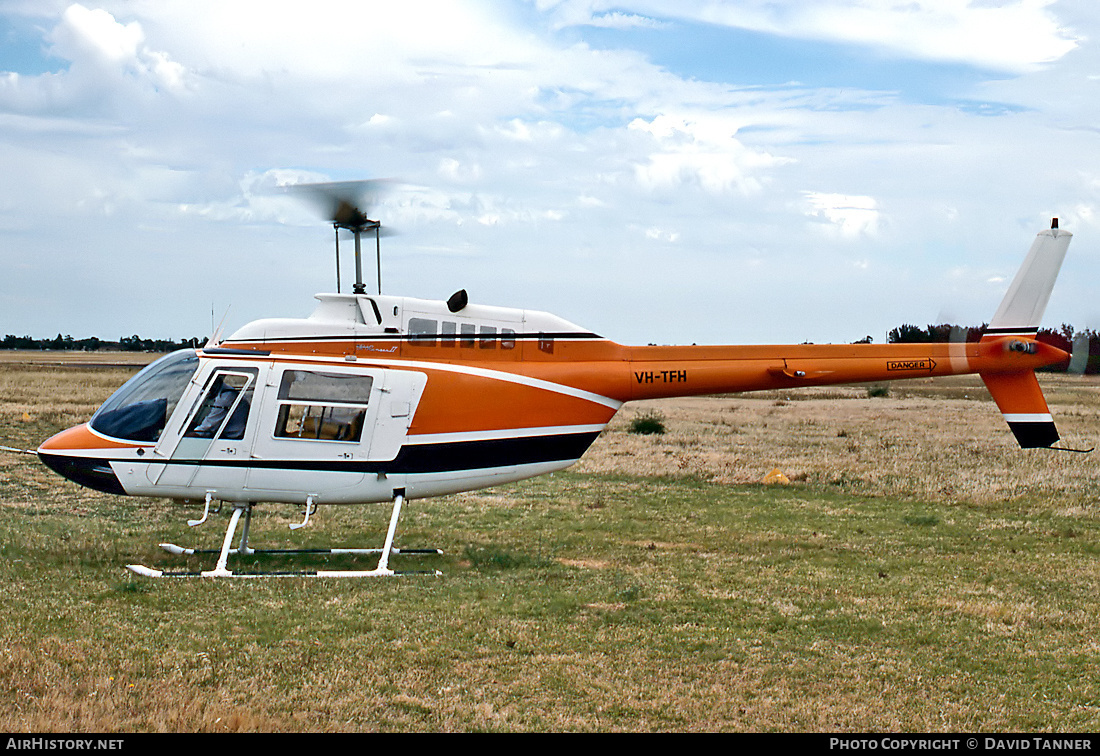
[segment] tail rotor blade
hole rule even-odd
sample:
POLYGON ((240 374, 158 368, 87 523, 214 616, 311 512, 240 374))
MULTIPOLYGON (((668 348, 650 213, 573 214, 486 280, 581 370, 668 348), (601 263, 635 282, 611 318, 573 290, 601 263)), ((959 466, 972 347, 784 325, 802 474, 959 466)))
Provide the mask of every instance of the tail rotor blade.
POLYGON ((1071 358, 1066 372, 1073 375, 1083 375, 1087 369, 1090 350, 1090 336, 1088 332, 1082 332, 1074 335, 1072 346, 1071 358))

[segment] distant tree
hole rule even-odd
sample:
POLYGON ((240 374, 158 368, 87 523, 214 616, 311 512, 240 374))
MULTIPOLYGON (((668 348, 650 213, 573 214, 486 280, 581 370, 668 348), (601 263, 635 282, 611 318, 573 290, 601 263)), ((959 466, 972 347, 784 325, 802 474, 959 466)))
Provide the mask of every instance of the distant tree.
POLYGON ((36 340, 29 336, 18 337, 9 333, 0 344, 0 348, 7 349, 20 349, 25 350, 38 348, 36 340))
POLYGON ((168 339, 145 339, 137 335, 121 338, 117 344, 106 342, 95 336, 82 339, 74 339, 71 335, 58 334, 52 339, 36 339, 30 336, 16 336, 8 333, 0 342, 0 349, 45 350, 71 350, 94 351, 105 348, 117 348, 127 351, 167 352, 187 348, 199 348, 207 342, 206 337, 191 337, 176 341, 168 339))
POLYGON ((924 329, 914 325, 906 324, 891 330, 888 336, 888 343, 930 343, 975 342, 980 340, 986 329, 988 324, 976 327, 964 327, 952 324, 929 324, 924 329))
POLYGON ((1073 362, 1073 358, 1080 351, 1084 374, 1095 374, 1100 372, 1100 334, 1090 329, 1076 331, 1072 325, 1063 323, 1059 330, 1049 329, 1040 329, 1037 335, 1037 340, 1058 348, 1070 354, 1071 358, 1061 363, 1054 364, 1041 369, 1046 372, 1066 372, 1073 362), (1083 353, 1087 351, 1087 356, 1083 353))
POLYGON ((888 335, 888 343, 926 343, 930 340, 926 331, 914 325, 908 324, 904 324, 891 330, 888 335))
MULTIPOLYGON (((1063 323, 1058 329, 1041 329, 1037 332, 1036 339, 1073 355, 1074 350, 1088 350, 1088 358, 1083 358, 1085 374, 1093 374, 1100 373, 1100 334, 1090 329, 1078 331, 1071 325, 1063 323)), ((980 326, 963 327, 949 324, 931 324, 923 328, 909 324, 905 324, 891 330, 888 336, 888 343, 937 343, 967 341, 976 342, 981 339, 988 327, 986 323, 980 326)), ((1072 361, 1068 360, 1039 369, 1046 372, 1066 372, 1072 361)))

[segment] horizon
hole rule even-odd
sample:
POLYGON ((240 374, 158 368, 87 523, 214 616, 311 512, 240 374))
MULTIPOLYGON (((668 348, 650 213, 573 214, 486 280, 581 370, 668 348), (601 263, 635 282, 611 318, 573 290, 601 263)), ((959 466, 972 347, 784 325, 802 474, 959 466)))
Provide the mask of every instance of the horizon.
MULTIPOLYGON (((120 345, 128 339, 135 338, 143 342, 168 342, 185 345, 188 341, 205 342, 209 339, 208 335, 178 338, 166 337, 146 337, 136 333, 114 339, 105 339, 95 335, 77 337, 59 330, 55 337, 37 337, 29 335, 5 334, 0 340, 0 349, 9 350, 45 351, 50 349, 44 346, 36 349, 6 346, 7 341, 28 339, 45 344, 55 342, 59 339, 68 340, 78 343, 94 340, 106 345, 120 345)), ((872 343, 898 343, 904 339, 891 342, 890 338, 895 332, 907 328, 930 332, 945 329, 956 329, 965 330, 970 334, 983 331, 988 325, 988 321, 975 325, 966 325, 942 322, 944 323, 928 323, 923 326, 913 323, 900 323, 889 331, 885 339, 879 341, 869 334, 855 340, 839 342, 798 342, 802 344, 806 343, 837 344, 859 344, 869 337, 873 339, 872 343)), ((1100 339, 1100 330, 1088 328, 1080 328, 1068 323, 1062 323, 1058 327, 1046 326, 1040 328, 1038 335, 1052 334, 1058 336, 1064 336, 1067 327, 1072 335, 1087 335, 1092 339, 1100 339)), ((639 346, 624 343, 623 346, 639 346)), ((739 346, 742 344, 730 344, 730 346, 739 346)))

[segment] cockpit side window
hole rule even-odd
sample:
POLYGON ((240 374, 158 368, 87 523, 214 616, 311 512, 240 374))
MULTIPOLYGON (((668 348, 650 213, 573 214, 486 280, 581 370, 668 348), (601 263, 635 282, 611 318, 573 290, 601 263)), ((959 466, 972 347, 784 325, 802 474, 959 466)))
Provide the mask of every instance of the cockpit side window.
POLYGON ((167 355, 152 363, 128 381, 99 408, 90 421, 91 428, 108 437, 141 442, 154 442, 158 440, 167 422, 198 367, 198 358, 195 350, 182 350, 167 355))
POLYGON ((252 403, 254 386, 257 373, 257 369, 246 369, 232 372, 227 371, 218 373, 211 383, 198 410, 190 421, 185 437, 216 438, 228 440, 239 440, 243 438, 250 408, 252 403))

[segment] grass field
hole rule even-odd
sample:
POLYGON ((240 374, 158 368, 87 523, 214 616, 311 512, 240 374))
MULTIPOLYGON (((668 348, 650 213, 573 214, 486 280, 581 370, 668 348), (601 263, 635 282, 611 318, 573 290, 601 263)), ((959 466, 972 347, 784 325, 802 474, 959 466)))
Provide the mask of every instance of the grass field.
MULTIPOLYGON (((30 456, 0 455, 0 580, 5 589, 0 624, 0 728, 6 731, 591 730, 668 731, 1097 731, 1100 727, 1100 605, 1100 525, 1096 455, 1019 449, 976 378, 795 392, 629 404, 581 462, 569 471, 479 493, 409 503, 397 538, 406 546, 441 546, 446 555, 425 561, 444 577, 353 581, 282 578, 254 581, 148 580, 124 571, 129 561, 170 567, 189 563, 156 549, 159 541, 216 546, 224 531, 226 512, 196 530, 185 526, 196 507, 96 494, 59 479, 30 456), (639 412, 661 413, 668 429, 664 435, 630 435, 627 423, 639 412), (761 483, 776 467, 791 483, 761 483)), ((83 420, 133 369, 7 361, 0 362, 0 443, 31 449, 54 431, 83 420)), ((301 516, 292 506, 258 506, 252 542, 268 546, 379 545, 388 515, 386 505, 322 509, 308 527, 292 534, 286 526, 301 516)), ((1100 390, 1091 378, 1042 378, 1067 445, 1090 446, 1100 435, 1100 390)), ((311 564, 351 565, 334 556, 311 564)))

